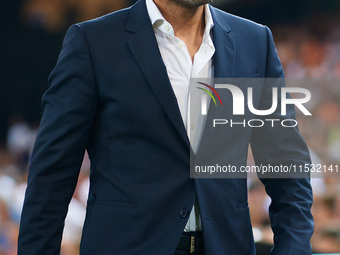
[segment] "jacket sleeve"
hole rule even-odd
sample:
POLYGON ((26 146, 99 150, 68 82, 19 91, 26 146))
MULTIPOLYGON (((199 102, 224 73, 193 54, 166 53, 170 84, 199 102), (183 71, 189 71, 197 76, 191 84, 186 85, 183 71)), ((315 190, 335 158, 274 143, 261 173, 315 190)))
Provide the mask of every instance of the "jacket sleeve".
POLYGON ((59 254, 65 218, 68 210, 68 206, 77 183, 79 172, 95 116, 97 105, 97 94, 91 58, 85 36, 80 25, 73 25, 68 30, 64 40, 62 49, 56 66, 49 78, 49 86, 42 99, 43 114, 31 159, 28 176, 28 182, 21 219, 18 243, 18 255, 59 254))
MULTIPOLYGON (((269 209, 269 213, 272 229, 274 233, 274 246, 271 252, 272 255, 308 255, 312 254, 310 241, 314 228, 314 223, 310 208, 311 208, 313 199, 309 176, 305 178, 260 178, 264 185, 267 193, 270 197, 272 201, 269 209)), ((256 165, 270 165, 274 166, 285 165, 303 165, 311 163, 308 149, 303 139, 299 133, 298 127, 283 127, 277 123, 274 128, 269 125, 254 129, 251 138, 251 145, 256 165)), ((265 26, 267 37, 267 53, 266 78, 280 78, 278 79, 265 79, 259 109, 270 109, 272 104, 272 87, 285 87, 283 70, 276 51, 271 31, 265 26)), ((257 118, 270 119, 296 119, 294 105, 287 105, 287 112, 285 116, 281 116, 281 111, 280 88, 278 91, 279 97, 277 110, 270 116, 257 116, 257 118)))

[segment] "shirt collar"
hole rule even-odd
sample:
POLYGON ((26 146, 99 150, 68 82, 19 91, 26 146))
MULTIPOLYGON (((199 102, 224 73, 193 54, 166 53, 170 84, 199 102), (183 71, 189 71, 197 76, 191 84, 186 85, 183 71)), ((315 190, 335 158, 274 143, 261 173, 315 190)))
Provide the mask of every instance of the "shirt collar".
MULTIPOLYGON (((159 29, 161 32, 174 35, 174 32, 172 27, 170 23, 166 21, 157 6, 154 2, 153 0, 146 0, 146 5, 149 16, 154 29, 159 29)), ((206 26, 205 29, 205 33, 209 33, 214 24, 210 10, 209 6, 207 3, 205 6, 205 22, 206 26)))

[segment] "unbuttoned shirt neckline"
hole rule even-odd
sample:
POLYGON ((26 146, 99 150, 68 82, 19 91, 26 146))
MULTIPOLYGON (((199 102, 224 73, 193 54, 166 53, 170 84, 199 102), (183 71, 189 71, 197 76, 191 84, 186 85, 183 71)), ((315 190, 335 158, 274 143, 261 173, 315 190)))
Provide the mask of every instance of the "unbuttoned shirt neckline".
MULTIPOLYGON (((211 59, 215 52, 215 48, 210 35, 211 29, 214 25, 214 24, 208 4, 205 7, 205 27, 201 46, 196 54, 195 54, 193 63, 190 64, 192 65, 191 72, 191 77, 196 78, 205 66, 211 59)), ((169 41, 172 41, 172 43, 176 43, 182 54, 185 54, 185 56, 191 63, 191 58, 189 53, 184 42, 180 39, 175 36, 174 30, 171 24, 167 21, 165 19, 154 2, 151 0, 146 0, 147 5, 149 12, 149 14, 156 36, 167 37, 169 41)))

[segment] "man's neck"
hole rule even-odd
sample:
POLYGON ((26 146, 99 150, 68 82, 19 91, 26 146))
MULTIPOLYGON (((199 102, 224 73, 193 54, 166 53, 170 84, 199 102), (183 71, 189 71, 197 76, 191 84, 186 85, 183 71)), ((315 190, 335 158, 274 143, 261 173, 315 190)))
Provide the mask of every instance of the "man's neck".
POLYGON ((173 2, 169 0, 153 0, 162 14, 165 19, 171 24, 175 32, 175 36, 184 41, 188 48, 192 58, 199 48, 202 42, 204 32, 205 24, 204 14, 205 12, 204 6, 200 6, 196 8, 187 8, 180 6, 173 2))

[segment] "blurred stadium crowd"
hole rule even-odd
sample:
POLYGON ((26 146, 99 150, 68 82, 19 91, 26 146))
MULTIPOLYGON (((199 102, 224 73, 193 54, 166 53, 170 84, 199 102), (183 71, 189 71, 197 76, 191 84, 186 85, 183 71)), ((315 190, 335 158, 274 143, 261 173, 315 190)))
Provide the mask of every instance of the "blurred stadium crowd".
MULTIPOLYGON (((340 80, 340 15, 321 15, 293 24, 278 25, 271 27, 275 38, 278 52, 285 70, 286 77, 305 78, 336 78, 340 80)), ((0 148, 0 255, 15 255, 20 215, 25 192, 29 159, 37 130, 37 124, 32 125, 19 115, 13 115, 9 121, 6 144, 0 148)), ((310 88, 314 96, 309 108, 314 117, 304 117, 297 112, 300 130, 310 149, 314 163, 340 165, 340 85, 336 86, 319 86, 310 88)), ((31 0, 24 2, 22 8, 22 21, 30 26, 37 26, 41 27, 50 33, 56 33, 63 29, 71 23, 92 18, 128 6, 133 2, 122 0, 31 0)), ((331 253, 340 252, 340 179, 330 178, 318 178, 312 179, 314 197, 313 213, 315 220, 315 233, 312 239, 313 251, 320 253, 331 253)), ((85 211, 88 189, 89 161, 87 155, 85 156, 78 184, 70 205, 65 227, 61 255, 77 255, 85 211)), ((270 200, 259 180, 249 178, 249 204, 255 237, 259 255, 267 255, 272 243, 273 236, 270 226, 268 211, 270 200)), ((253 163, 250 158, 249 164, 253 163)))

